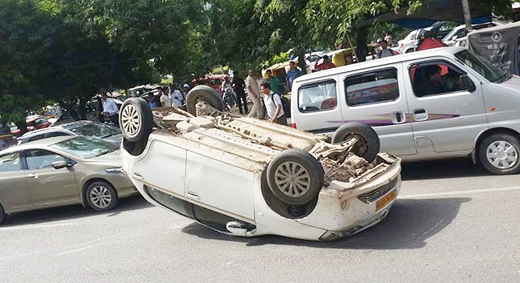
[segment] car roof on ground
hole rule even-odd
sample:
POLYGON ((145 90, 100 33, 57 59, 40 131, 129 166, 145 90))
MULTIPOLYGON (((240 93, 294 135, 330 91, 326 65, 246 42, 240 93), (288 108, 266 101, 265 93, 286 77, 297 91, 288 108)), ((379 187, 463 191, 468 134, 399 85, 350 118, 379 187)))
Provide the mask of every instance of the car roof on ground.
POLYGON ((460 47, 440 47, 417 52, 402 54, 394 56, 389 56, 384 58, 338 67, 316 72, 311 74, 307 74, 299 77, 295 79, 295 82, 304 82, 310 80, 318 79, 322 77, 326 77, 332 75, 360 70, 367 68, 376 67, 386 64, 397 63, 417 59, 427 58, 435 56, 440 56, 452 54, 462 51, 467 49, 460 47))
POLYGON ((43 139, 38 140, 7 148, 7 149, 0 151, 0 154, 4 154, 8 153, 13 152, 35 148, 45 148, 49 147, 49 146, 62 141, 72 139, 78 137, 72 136, 58 136, 60 137, 55 137, 43 139))

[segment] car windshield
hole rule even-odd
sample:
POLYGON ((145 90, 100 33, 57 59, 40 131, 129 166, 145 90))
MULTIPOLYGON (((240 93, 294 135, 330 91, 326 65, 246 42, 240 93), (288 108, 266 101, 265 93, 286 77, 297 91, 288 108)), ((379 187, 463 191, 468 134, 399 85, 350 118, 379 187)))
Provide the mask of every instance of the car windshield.
POLYGON ((491 82, 500 83, 510 78, 512 76, 504 72, 495 66, 484 58, 475 55, 471 52, 467 50, 463 50, 455 54, 455 57, 462 61, 463 63, 471 68, 477 72, 491 82))
POLYGON ((63 126, 64 128, 73 132, 79 135, 91 137, 101 138, 105 138, 121 134, 121 132, 119 128, 104 124, 100 123, 90 123, 86 124, 74 124, 63 126))
POLYGON ((82 159, 89 159, 118 150, 119 146, 102 140, 83 137, 78 136, 71 139, 65 140, 54 144, 49 147, 51 147, 69 154, 82 159))

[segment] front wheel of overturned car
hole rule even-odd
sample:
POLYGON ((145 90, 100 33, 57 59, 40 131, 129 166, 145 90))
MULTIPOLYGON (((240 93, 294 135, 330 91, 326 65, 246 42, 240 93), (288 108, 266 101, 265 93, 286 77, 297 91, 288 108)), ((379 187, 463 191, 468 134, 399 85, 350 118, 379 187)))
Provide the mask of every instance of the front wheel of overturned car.
POLYGON ((483 140, 478 149, 479 159, 485 169, 494 174, 498 174, 502 175, 509 174, 515 174, 520 172, 520 143, 518 139, 508 134, 493 134, 483 140))
POLYGON ((114 188, 110 184, 105 181, 94 181, 88 186, 85 192, 85 196, 88 204, 93 210, 100 212, 108 211, 112 209, 117 205, 118 201, 118 197, 116 192, 114 188))
POLYGON ((365 159, 369 162, 374 161, 378 154, 380 149, 380 142, 379 138, 377 134, 373 129, 373 128, 367 125, 359 123, 350 122, 343 125, 336 130, 332 138, 332 143, 340 143, 346 141, 351 138, 356 137, 360 140, 358 142, 354 147, 353 153, 365 159))
POLYGON ((152 111, 145 100, 141 98, 128 98, 123 104, 120 110, 119 121, 123 137, 130 142, 142 142, 143 140, 147 140, 148 136, 151 132, 154 124, 152 111))
POLYGON ((186 104, 188 112, 192 114, 192 115, 196 115, 196 105, 198 101, 203 101, 207 103, 214 108, 222 112, 225 107, 221 97, 217 91, 209 86, 200 85, 196 86, 191 90, 189 92, 186 99, 186 104))
POLYGON ((278 198, 284 202, 291 205, 304 205, 316 198, 323 185, 324 177, 324 171, 322 165, 309 153, 301 150, 293 149, 288 149, 279 154, 271 161, 267 167, 267 182, 272 193, 278 198))

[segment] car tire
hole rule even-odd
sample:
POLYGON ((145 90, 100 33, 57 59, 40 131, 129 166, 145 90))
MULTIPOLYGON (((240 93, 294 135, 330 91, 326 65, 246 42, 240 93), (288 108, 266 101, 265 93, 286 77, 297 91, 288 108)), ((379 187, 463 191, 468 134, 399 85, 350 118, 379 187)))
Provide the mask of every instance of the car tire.
POLYGON ((478 152, 479 159, 485 169, 494 174, 501 175, 520 173, 520 143, 517 138, 508 134, 494 134, 485 138, 479 145, 478 152))
POLYGON ((409 49, 404 52, 406 53, 410 53, 414 52, 414 49, 409 49))
POLYGON ((100 212, 108 211, 113 209, 117 205, 118 201, 118 197, 116 192, 114 188, 108 182, 104 181, 94 181, 88 186, 85 192, 85 196, 88 204, 93 210, 100 212))
POLYGON ((6 217, 5 211, 4 210, 1 204, 0 205, 0 224, 2 224, 6 217))
POLYGON ((267 181, 269 188, 274 195, 282 201, 290 205, 304 205, 316 198, 323 185, 324 177, 324 170, 321 164, 309 153, 301 150, 293 149, 288 149, 279 154, 271 161, 267 167, 267 181))
POLYGON ((354 148, 353 153, 365 159, 369 162, 373 162, 377 156, 379 152, 380 148, 380 142, 379 138, 377 134, 372 127, 364 124, 350 122, 343 125, 336 130, 332 138, 332 143, 340 143, 345 141, 353 136, 358 136, 360 140, 354 148))
POLYGON ((187 111, 193 115, 196 115, 196 103, 200 100, 204 101, 214 108, 222 112, 224 108, 224 104, 220 95, 216 90, 208 86, 200 85, 195 87, 191 90, 190 90, 187 96, 186 101, 187 111))
POLYGON ((147 139, 148 135, 151 133, 154 124, 152 111, 145 100, 141 98, 128 98, 123 104, 120 109, 119 122, 122 134, 125 139, 131 142, 139 142, 147 139))

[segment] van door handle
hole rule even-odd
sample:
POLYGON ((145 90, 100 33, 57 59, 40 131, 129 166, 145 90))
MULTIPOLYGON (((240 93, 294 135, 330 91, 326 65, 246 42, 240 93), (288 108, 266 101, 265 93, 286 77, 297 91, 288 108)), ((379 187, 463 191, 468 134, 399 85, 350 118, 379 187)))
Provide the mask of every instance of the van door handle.
POLYGON ((406 115, 402 112, 396 112, 392 113, 391 119, 394 124, 401 124, 406 122, 406 115))
POLYGON ((199 200, 200 198, 200 197, 197 193, 192 191, 188 191, 187 193, 187 197, 189 197, 193 199, 199 200))
POLYGON ((134 172, 133 175, 134 178, 140 180, 144 180, 144 177, 139 173, 138 172, 134 172))
POLYGON ((415 122, 416 121, 424 121, 428 120, 428 114, 427 110, 423 109, 415 109, 413 113, 415 122))
POLYGON ((34 173, 32 174, 28 174, 27 177, 30 178, 38 179, 39 177, 39 175, 34 173))

